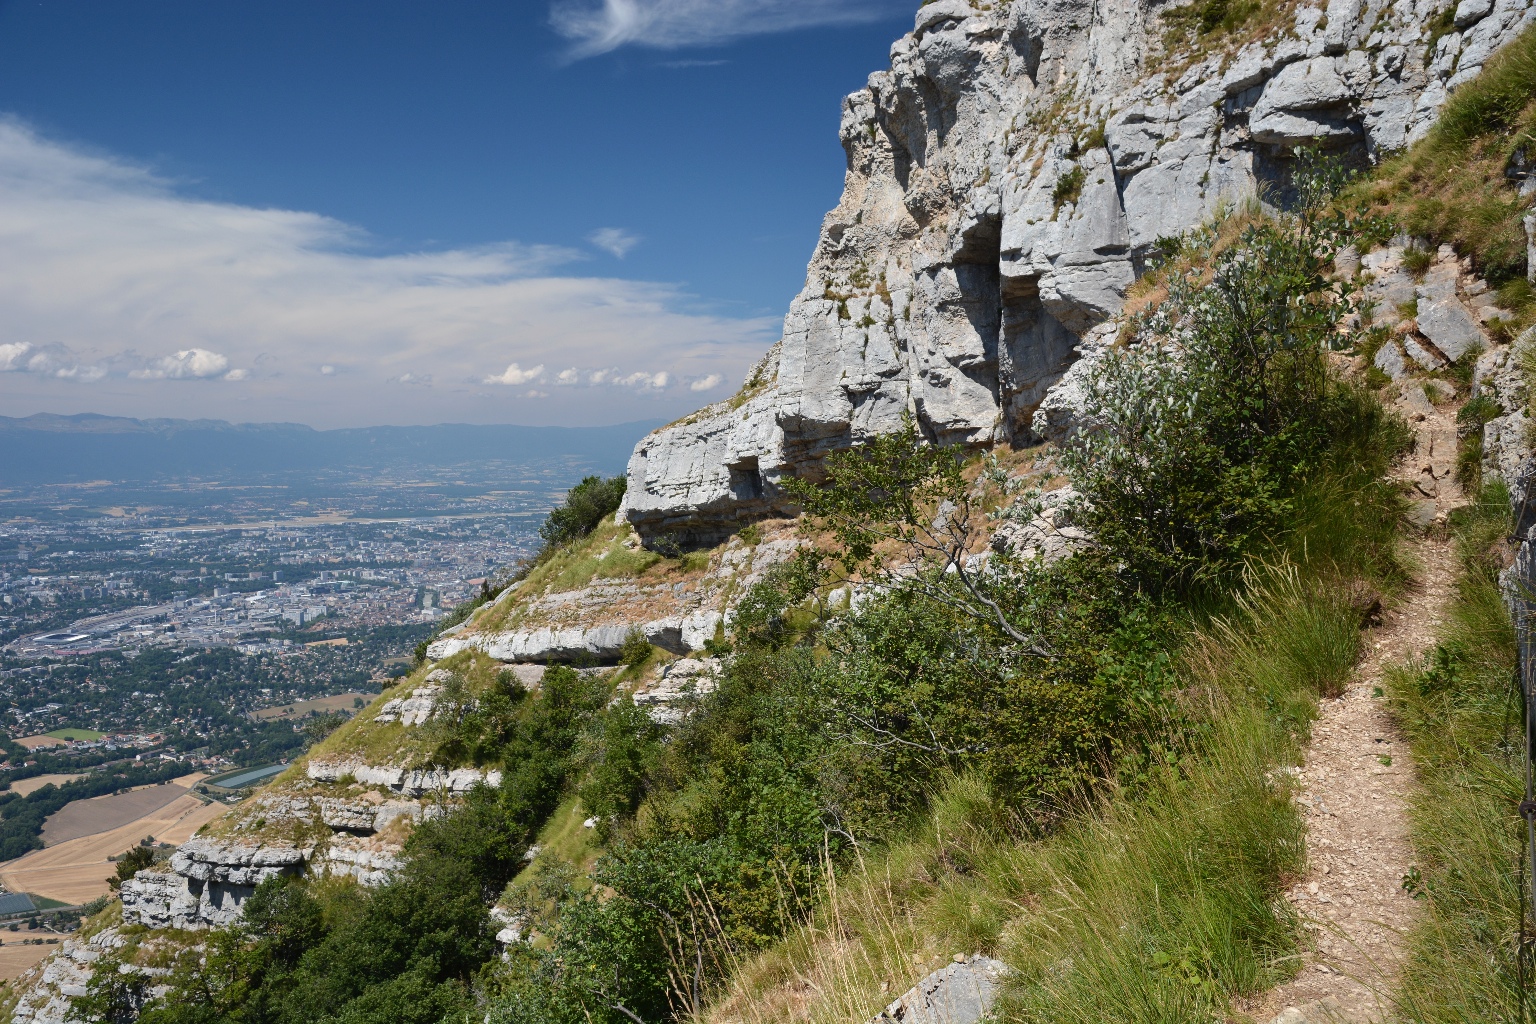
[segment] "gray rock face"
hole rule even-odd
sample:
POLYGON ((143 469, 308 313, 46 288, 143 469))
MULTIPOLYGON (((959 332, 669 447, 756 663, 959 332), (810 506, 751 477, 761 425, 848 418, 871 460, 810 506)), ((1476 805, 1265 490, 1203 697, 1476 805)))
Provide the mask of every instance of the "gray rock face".
POLYGON ((621 622, 597 625, 541 628, 484 634, 463 634, 439 639, 430 645, 427 653, 431 659, 440 660, 464 650, 477 649, 500 661, 513 662, 547 661, 564 662, 595 660, 611 662, 618 658, 630 630, 638 628, 653 645, 674 653, 683 654, 702 648, 705 641, 713 637, 722 615, 710 609, 696 613, 636 623, 621 622))
MULTIPOLYGON (((1318 137, 1373 158, 1422 137, 1448 95, 1532 18, 1531 0, 1464 0, 1455 6, 1458 27, 1427 50, 1423 28, 1450 0, 1340 0, 1296 9, 1293 29, 1232 54, 1212 54, 1174 78, 1159 73, 1162 26, 1154 0, 1106 0, 1089 16, 1076 0, 1021 0, 984 4, 942 0, 921 7, 913 31, 893 44, 890 65, 844 101, 840 133, 848 164, 842 199, 824 220, 803 289, 790 306, 780 341, 756 368, 738 399, 709 407, 644 439, 632 455, 624 513, 647 541, 715 542, 754 516, 794 511, 781 486, 788 477, 818 478, 825 455, 914 420, 926 436, 943 443, 1033 442, 1075 430, 1072 397, 1048 398, 1079 355, 1092 350, 1085 335, 1114 315, 1159 236, 1181 233, 1264 188, 1285 194, 1290 145, 1318 137)), ((1452 360, 1466 325, 1432 310, 1429 329, 1445 338, 1452 360)), ((551 644, 585 651, 601 642, 574 636, 551 644)))
POLYGON ((681 722, 685 713, 684 706, 689 699, 702 696, 716 690, 720 662, 714 658, 683 658, 669 664, 663 669, 661 677, 654 685, 633 694, 633 703, 645 709, 650 718, 660 724, 671 725, 681 722))
POLYGON ((483 770, 474 768, 444 769, 410 769, 393 765, 375 766, 352 760, 311 760, 306 767, 307 776, 314 781, 335 783, 348 778, 365 785, 382 787, 407 797, 417 798, 442 793, 463 794, 478 785, 499 786, 503 775, 498 769, 483 770))
POLYGON ((290 846, 242 845, 195 838, 182 845, 171 858, 169 872, 141 871, 121 888, 124 922, 156 928, 172 927, 193 930, 230 924, 239 918, 241 906, 262 880, 279 875, 300 873, 307 857, 304 851, 290 846))

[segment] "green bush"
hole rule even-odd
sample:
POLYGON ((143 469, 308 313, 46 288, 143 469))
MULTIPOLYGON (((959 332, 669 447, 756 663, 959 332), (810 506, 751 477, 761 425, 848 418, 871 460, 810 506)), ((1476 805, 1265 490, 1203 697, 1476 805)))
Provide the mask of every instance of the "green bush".
POLYGON ((1326 353, 1355 343, 1340 327, 1356 306, 1350 287, 1330 279, 1334 254, 1355 235, 1354 225, 1322 210, 1338 184, 1304 159, 1297 175, 1306 203, 1297 215, 1254 223, 1226 250, 1185 255, 1181 272, 1169 274, 1169 297, 1147 321, 1156 341, 1109 352, 1091 373, 1089 428, 1064 454, 1064 465, 1082 497, 1075 519, 1124 565, 1124 576, 1134 587, 1152 590, 1200 588, 1238 571, 1245 560, 1267 545, 1288 516, 1291 495, 1299 480, 1321 463, 1339 431, 1357 413, 1350 387, 1329 380, 1326 353))
POLYGON ((637 627, 631 629, 625 636, 619 651, 619 664, 633 668, 641 665, 651 657, 654 648, 642 630, 637 627))
POLYGON ((154 850, 150 847, 139 845, 129 850, 116 862, 114 875, 107 880, 112 891, 119 890, 123 883, 135 877, 139 871, 149 869, 154 863, 154 850))
POLYGON ((592 532, 604 517, 611 515, 618 509, 625 491, 627 478, 621 475, 606 480, 596 476, 587 476, 568 493, 563 504, 551 512, 540 529, 539 534, 550 546, 557 547, 570 543, 592 532))
POLYGON ((1084 168, 1079 165, 1075 165, 1060 177, 1053 188, 1052 199, 1055 212, 1059 213, 1060 208, 1065 205, 1077 202, 1080 197, 1086 174, 1084 168))

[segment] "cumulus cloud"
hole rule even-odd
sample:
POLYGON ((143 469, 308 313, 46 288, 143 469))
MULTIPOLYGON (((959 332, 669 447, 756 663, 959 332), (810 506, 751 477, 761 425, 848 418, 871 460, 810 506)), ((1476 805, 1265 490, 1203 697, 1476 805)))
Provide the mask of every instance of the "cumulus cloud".
POLYGON ((619 228, 604 228, 595 232, 589 237, 589 241, 598 248, 610 253, 616 258, 623 259, 625 255, 639 243, 639 237, 619 228))
POLYGON ((577 368, 573 367, 561 371, 557 376, 556 383, 562 386, 573 386, 579 384, 581 373, 577 368))
MULTIPOLYGON (((228 375, 229 359, 222 354, 201 348, 193 348, 179 351, 171 355, 160 358, 148 366, 130 371, 127 376, 136 379, 148 380, 169 379, 205 379, 228 375)), ((244 375, 230 379, 244 379, 244 375)))
POLYGON ((689 389, 694 392, 700 392, 710 390, 720 385, 723 379, 720 374, 711 374, 694 381, 689 385, 689 389))
POLYGON ((488 384, 510 385, 514 386, 529 383, 536 380, 543 374, 544 368, 542 364, 525 370, 521 368, 517 362, 513 362, 500 374, 483 378, 483 383, 488 384))
MULTIPOLYGON (((305 421, 322 427, 387 422, 504 421, 519 414, 513 393, 481 383, 531 384, 548 365, 565 366, 558 383, 624 383, 598 414, 606 421, 672 416, 688 410, 688 390, 672 383, 714 373, 736 376, 771 342, 776 321, 715 315, 675 285, 610 277, 578 277, 562 270, 581 257, 579 250, 511 242, 464 249, 380 253, 362 230, 315 213, 211 202, 188 195, 144 168, 47 140, 17 121, 0 117, 0 403, 12 414, 87 406, 105 413, 305 421), (379 389, 391 382, 410 385, 382 403, 379 389), (81 383, 112 380, 83 398, 81 383), (346 367, 346 374, 315 373, 315 366, 346 367)), ((593 422, 594 410, 574 389, 541 405, 543 422, 593 422)))
POLYGON ((911 5, 890 0, 560 0, 551 9, 551 22, 556 31, 573 42, 572 57, 580 58, 604 53, 629 45, 663 49, 722 44, 747 36, 818 26, 863 22, 911 5))

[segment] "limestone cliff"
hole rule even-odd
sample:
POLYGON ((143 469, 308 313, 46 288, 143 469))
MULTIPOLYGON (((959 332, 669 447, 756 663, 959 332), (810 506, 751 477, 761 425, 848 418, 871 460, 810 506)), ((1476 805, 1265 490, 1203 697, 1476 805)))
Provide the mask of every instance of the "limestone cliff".
POLYGON ((1266 3, 1237 29, 1201 36, 1197 11, 1140 0, 937 0, 920 7, 913 31, 893 44, 890 65, 844 101, 840 137, 848 158, 843 199, 825 218, 802 291, 789 307, 781 340, 750 375, 740 394, 646 437, 632 456, 624 514, 648 542, 713 543, 751 518, 787 510, 783 479, 814 475, 824 454, 894 428, 909 414, 927 435, 943 443, 1030 442, 1057 431, 1052 414, 1036 415, 1048 393, 1119 305, 1160 237, 1195 227, 1223 205, 1255 196, 1284 197, 1290 149, 1314 138, 1368 161, 1422 137, 1449 92, 1477 74, 1488 57, 1532 18, 1529 0, 1333 0, 1324 7, 1266 3))

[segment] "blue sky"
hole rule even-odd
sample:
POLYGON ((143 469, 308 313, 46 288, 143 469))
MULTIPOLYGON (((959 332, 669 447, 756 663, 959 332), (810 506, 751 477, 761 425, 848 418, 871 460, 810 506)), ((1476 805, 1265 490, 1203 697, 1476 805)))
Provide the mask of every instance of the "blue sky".
POLYGON ((844 161, 836 136, 840 98, 886 62, 889 43, 912 23, 913 0, 584 0, 524 2, 357 0, 0 0, 0 413, 47 411, 294 420, 321 426, 444 421, 574 423, 670 416, 725 396, 774 336, 788 300, 799 289, 821 217, 839 195, 844 161))

